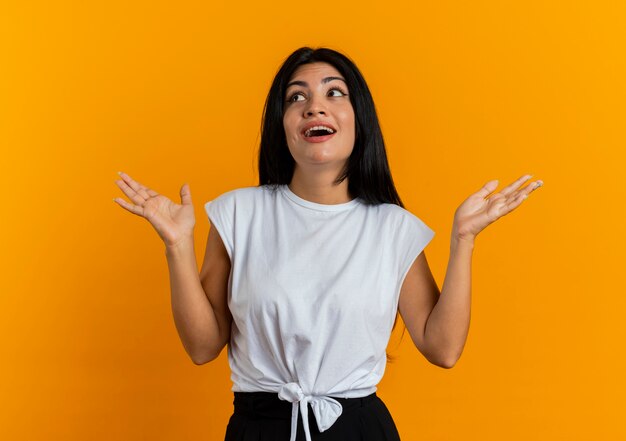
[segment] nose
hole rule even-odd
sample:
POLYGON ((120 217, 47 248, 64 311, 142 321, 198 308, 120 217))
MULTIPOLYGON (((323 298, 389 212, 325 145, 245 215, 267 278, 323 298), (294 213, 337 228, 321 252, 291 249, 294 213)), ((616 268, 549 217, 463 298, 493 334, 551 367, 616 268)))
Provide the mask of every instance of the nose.
POLYGON ((303 116, 307 117, 317 113, 322 114, 326 114, 325 106, 323 104, 320 99, 313 95, 310 100, 307 106, 306 105, 304 111, 305 115, 303 116))

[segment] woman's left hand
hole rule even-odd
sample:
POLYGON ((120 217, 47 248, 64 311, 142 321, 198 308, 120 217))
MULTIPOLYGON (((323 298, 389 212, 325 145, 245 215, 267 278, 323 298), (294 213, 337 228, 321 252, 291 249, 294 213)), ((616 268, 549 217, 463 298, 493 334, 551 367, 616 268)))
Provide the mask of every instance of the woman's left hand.
POLYGON ((498 180, 489 181, 477 192, 468 197, 457 209, 454 216, 453 229, 453 237, 460 239, 473 241, 478 233, 491 223, 514 210, 526 199, 531 192, 543 185, 543 181, 539 180, 520 189, 521 185, 530 179, 533 175, 524 175, 500 191, 486 198, 493 191, 497 188, 498 180))

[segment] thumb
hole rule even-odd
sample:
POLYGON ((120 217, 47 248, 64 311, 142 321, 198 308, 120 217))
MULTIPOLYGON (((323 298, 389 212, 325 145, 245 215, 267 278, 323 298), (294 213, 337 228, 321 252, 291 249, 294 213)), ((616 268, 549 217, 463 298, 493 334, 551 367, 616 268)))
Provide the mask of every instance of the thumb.
POLYGON ((186 183, 181 187, 180 192, 181 201, 183 205, 188 205, 192 204, 191 194, 189 185, 186 183))

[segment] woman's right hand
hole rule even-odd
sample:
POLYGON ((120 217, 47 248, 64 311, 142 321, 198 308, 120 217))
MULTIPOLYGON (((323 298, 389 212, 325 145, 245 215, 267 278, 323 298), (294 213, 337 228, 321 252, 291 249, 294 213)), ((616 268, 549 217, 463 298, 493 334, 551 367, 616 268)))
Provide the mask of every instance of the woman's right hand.
POLYGON ((128 174, 119 172, 122 179, 114 181, 118 186, 133 203, 129 203, 121 198, 114 198, 115 202, 128 211, 148 220, 168 247, 174 246, 181 241, 193 236, 193 230, 195 223, 194 211, 189 186, 185 183, 181 188, 180 193, 182 205, 178 205, 166 197, 132 179, 128 174))

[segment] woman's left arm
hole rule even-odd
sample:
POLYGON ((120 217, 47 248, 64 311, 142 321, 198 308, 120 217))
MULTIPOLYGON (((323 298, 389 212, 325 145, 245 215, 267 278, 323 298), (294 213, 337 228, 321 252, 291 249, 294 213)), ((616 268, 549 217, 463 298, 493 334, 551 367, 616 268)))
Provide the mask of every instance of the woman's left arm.
POLYGON ((520 188, 522 184, 533 176, 525 175, 497 193, 486 197, 497 188, 498 180, 490 181, 464 201, 455 212, 450 249, 450 256, 441 294, 435 299, 436 286, 424 257, 415 261, 415 268, 410 270, 411 278, 403 286, 400 297, 401 315, 418 349, 432 362, 442 367, 449 368, 453 367, 460 357, 466 342, 469 330, 471 297, 471 259, 477 234, 490 224, 512 211, 524 201, 531 192, 543 185, 541 180, 520 188))
POLYGON ((430 353, 435 360, 439 360, 438 365, 447 368, 453 367, 460 357, 466 342, 469 331, 471 298, 471 260, 475 241, 471 238, 462 239, 453 235, 451 240, 449 261, 441 293, 426 322, 424 334, 424 346, 432 349, 430 353))

